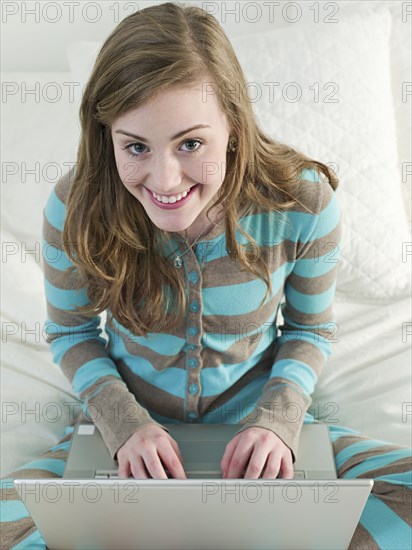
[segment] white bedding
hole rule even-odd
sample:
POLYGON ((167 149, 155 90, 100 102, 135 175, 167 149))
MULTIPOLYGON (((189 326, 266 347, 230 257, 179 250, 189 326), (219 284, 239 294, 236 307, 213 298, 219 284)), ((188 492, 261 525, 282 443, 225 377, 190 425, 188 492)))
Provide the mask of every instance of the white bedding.
MULTIPOLYGON (((411 445, 412 394, 411 379, 411 350, 412 330, 410 284, 411 255, 401 259, 402 242, 411 247, 408 179, 403 184, 400 171, 410 130, 410 123, 404 109, 386 89, 375 88, 376 101, 387 110, 378 112, 367 129, 357 127, 356 109, 342 101, 340 117, 350 116, 347 134, 338 133, 343 147, 334 146, 334 160, 347 167, 340 190, 346 233, 344 253, 336 290, 335 311, 338 327, 333 352, 317 385, 310 411, 326 422, 334 422, 359 430, 367 435, 405 445, 411 445), (364 178, 365 166, 358 166, 363 178, 352 180, 350 168, 356 146, 350 139, 364 139, 366 131, 373 131, 385 117, 392 117, 391 152, 394 156, 386 166, 385 177, 364 178), (380 243, 385 226, 378 221, 386 216, 390 219, 391 241, 380 243), (372 249, 372 268, 361 269, 365 257, 372 249), (370 213, 371 194, 378 199, 370 213), (367 231, 363 229, 365 216, 369 216, 367 231), (384 244, 388 253, 379 254, 384 244), (367 284, 374 275, 375 285, 367 284), (356 201, 352 200, 357 186, 356 201)), ((2 426, 0 476, 41 454, 61 438, 73 409, 79 414, 78 400, 57 365, 52 364, 51 355, 41 333, 46 314, 40 258, 42 210, 52 186, 75 161, 78 136, 77 103, 70 100, 68 83, 77 79, 74 66, 71 73, 7 73, 2 77, 16 93, 9 95, 3 107, 3 136, 2 235, 2 267, 1 306, 3 345, 1 372, 2 426), (23 102, 23 81, 31 89, 38 89, 39 102, 31 95, 23 102), (52 93, 59 85, 62 95, 59 101, 51 102, 52 93)), ((312 132, 308 143, 307 128, 311 125, 323 135, 314 107, 303 102, 299 107, 306 113, 298 128, 299 117, 295 117, 293 128, 288 130, 288 112, 276 103, 276 117, 267 118, 263 125, 268 132, 274 129, 270 122, 277 119, 287 135, 301 136, 298 147, 304 152, 324 162, 329 160, 321 150, 327 146, 327 140, 316 142, 317 134, 312 132)), ((383 37, 387 48, 398 47, 399 59, 405 59, 404 41, 399 38, 393 43, 392 21, 384 16, 357 22, 357 32, 351 37, 354 50, 357 34, 363 36, 375 29, 378 43, 383 37)), ((364 70, 381 71, 381 82, 395 90, 399 77, 411 66, 395 67, 392 49, 386 68, 379 57, 375 65, 364 70)), ((368 163, 379 165, 388 136, 379 136, 368 149, 368 163)), ((299 68, 301 76, 313 63, 315 45, 325 45, 325 38, 308 41, 309 58, 299 68)), ((277 51, 276 39, 289 40, 295 35, 284 30, 275 40, 272 52, 277 51)), ((277 80, 290 78, 299 69, 289 68, 277 80)), ((365 96, 359 87, 357 101, 361 102, 365 96)), ((261 103, 257 110, 262 117, 266 107, 261 103)), ((244 60, 247 65, 247 53, 238 51, 244 60)), ((329 56, 323 53, 320 59, 327 60, 329 56)))

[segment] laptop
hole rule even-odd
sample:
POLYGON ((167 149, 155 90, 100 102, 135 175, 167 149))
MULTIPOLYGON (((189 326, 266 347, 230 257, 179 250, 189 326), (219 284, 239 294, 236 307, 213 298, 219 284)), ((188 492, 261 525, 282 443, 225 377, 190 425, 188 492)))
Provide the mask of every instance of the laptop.
POLYGON ((14 485, 50 550, 77 548, 85 549, 112 548, 156 550, 160 549, 199 550, 235 549, 239 550, 312 549, 343 550, 347 549, 374 483, 372 479, 338 479, 327 424, 303 424, 301 432, 293 479, 221 479, 220 462, 227 444, 239 430, 238 424, 166 424, 177 443, 184 459, 185 480, 174 479, 166 468, 169 479, 119 479, 117 461, 113 461, 98 429, 90 422, 79 421, 75 428, 63 478, 35 479, 14 479, 14 485))

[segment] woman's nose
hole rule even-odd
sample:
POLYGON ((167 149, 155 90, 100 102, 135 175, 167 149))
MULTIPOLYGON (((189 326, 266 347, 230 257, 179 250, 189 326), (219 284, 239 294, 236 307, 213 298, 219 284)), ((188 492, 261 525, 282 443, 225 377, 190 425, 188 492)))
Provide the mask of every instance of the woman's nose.
POLYGON ((182 184, 183 175, 180 163, 175 159, 171 159, 170 156, 164 156, 160 159, 154 161, 151 167, 146 183, 147 187, 161 194, 170 195, 184 190, 182 184))

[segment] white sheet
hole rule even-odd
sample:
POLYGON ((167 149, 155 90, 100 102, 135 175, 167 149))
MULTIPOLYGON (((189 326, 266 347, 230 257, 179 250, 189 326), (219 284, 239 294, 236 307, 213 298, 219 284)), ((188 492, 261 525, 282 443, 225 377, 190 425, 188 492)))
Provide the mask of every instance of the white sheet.
POLYGON ((412 310, 410 297, 400 298, 385 305, 354 302, 338 292, 335 296, 334 308, 338 326, 338 330, 334 337, 337 341, 333 346, 333 350, 314 392, 313 399, 319 412, 319 419, 358 430, 369 436, 408 446, 412 444, 411 431, 412 408, 411 395, 411 370, 412 310))

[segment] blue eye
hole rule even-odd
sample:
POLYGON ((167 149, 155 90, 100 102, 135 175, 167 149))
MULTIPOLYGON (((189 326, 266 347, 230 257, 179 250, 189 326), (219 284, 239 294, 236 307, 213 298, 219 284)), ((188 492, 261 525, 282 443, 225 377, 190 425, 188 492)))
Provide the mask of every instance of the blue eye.
MULTIPOLYGON (((129 150, 130 152, 128 156, 131 157, 137 157, 142 155, 144 153, 141 151, 137 151, 133 148, 143 147, 144 148, 147 146, 143 144, 138 142, 136 142, 134 143, 129 144, 122 148, 124 150, 129 150)), ((189 139, 182 143, 184 144, 191 143, 198 143, 200 146, 193 150, 186 151, 189 153, 194 154, 195 154, 199 151, 203 143, 201 140, 195 139, 189 139)))

